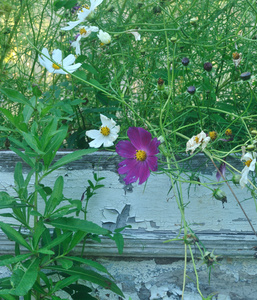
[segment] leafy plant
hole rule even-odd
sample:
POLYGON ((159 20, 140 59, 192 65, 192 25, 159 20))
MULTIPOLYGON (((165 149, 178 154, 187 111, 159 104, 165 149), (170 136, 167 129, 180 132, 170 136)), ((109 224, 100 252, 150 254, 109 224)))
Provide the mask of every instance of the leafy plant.
MULTIPOLYGON (((30 166, 30 171, 24 177, 21 162, 17 163, 14 171, 15 189, 17 196, 14 197, 5 192, 0 192, 0 209, 8 208, 11 212, 1 213, 1 217, 14 219, 12 223, 0 222, 0 228, 15 245, 15 255, 4 255, 0 257, 0 266, 7 266, 11 272, 11 276, 0 279, 0 297, 4 299, 19 299, 19 296, 24 296, 24 299, 62 299, 55 295, 59 291, 65 291, 74 299, 78 299, 82 294, 89 299, 95 299, 90 295, 91 289, 79 280, 86 282, 92 282, 123 296, 122 292, 114 282, 112 277, 103 265, 83 257, 83 250, 80 256, 74 256, 70 254, 79 243, 93 238, 101 242, 102 235, 117 241, 117 234, 119 239, 118 248, 121 253, 123 248, 122 235, 116 232, 114 234, 92 222, 86 220, 86 208, 82 207, 82 199, 66 199, 63 194, 64 182, 63 177, 59 176, 52 187, 47 186, 42 183, 43 178, 59 168, 82 157, 95 151, 94 149, 79 150, 66 155, 56 161, 54 160, 57 151, 67 136, 67 125, 61 125, 61 119, 44 110, 38 101, 38 96, 33 96, 29 100, 21 94, 11 89, 0 90, 12 101, 20 104, 21 114, 11 115, 8 110, 1 108, 1 112, 10 123, 11 128, 4 130, 14 132, 16 137, 9 136, 12 145, 10 148, 30 166), (45 203, 43 211, 38 210, 38 203, 39 199, 45 203), (85 219, 80 219, 73 214, 78 215, 80 211, 84 212, 85 219), (28 188, 33 181, 33 189, 28 188)), ((86 207, 89 200, 94 194, 96 190, 102 187, 99 183, 103 178, 98 178, 95 174, 96 185, 89 180, 89 187, 86 191, 86 207)))

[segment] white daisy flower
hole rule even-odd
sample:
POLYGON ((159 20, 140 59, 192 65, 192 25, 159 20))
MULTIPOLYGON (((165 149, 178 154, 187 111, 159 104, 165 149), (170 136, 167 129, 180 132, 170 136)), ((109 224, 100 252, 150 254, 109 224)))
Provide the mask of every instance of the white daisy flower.
POLYGON ((211 139, 210 137, 205 134, 202 130, 198 135, 194 136, 187 142, 186 147, 186 151, 187 153, 190 149, 191 151, 191 155, 194 151, 194 150, 200 146, 202 147, 202 149, 203 151, 211 139))
POLYGON ((249 171, 254 171, 255 169, 256 159, 257 153, 255 152, 251 153, 247 153, 242 156, 241 160, 244 161, 245 161, 245 167, 243 168, 241 178, 239 182, 242 188, 247 184, 248 180, 248 175, 249 171))
POLYGON ((101 4, 104 1, 102 0, 90 0, 90 7, 87 5, 83 5, 82 8, 78 11, 77 15, 78 19, 77 21, 72 21, 68 22, 68 26, 61 28, 61 30, 70 30, 72 29, 79 24, 85 21, 88 16, 95 10, 97 6, 101 4))
POLYGON ((94 148, 98 148, 103 144, 104 147, 109 147, 114 145, 114 141, 118 138, 118 134, 120 130, 120 126, 116 126, 116 122, 112 119, 110 119, 105 116, 101 114, 100 113, 100 117, 102 124, 99 130, 92 130, 86 131, 86 135, 94 140, 89 143, 89 146, 94 148))
POLYGON ((97 35, 100 40, 102 45, 107 44, 109 44, 111 41, 111 37, 108 33, 101 30, 100 30, 98 35, 97 35))
POLYGON ((39 55, 39 63, 49 71, 47 72, 54 73, 63 74, 67 74, 67 72, 72 73, 78 69, 81 65, 81 63, 73 64, 75 61, 75 57, 73 54, 69 54, 67 57, 62 60, 62 54, 61 50, 57 49, 53 50, 52 57, 53 63, 50 59, 49 51, 45 48, 43 48, 42 52, 45 56, 40 57, 42 56, 39 55), (66 71, 62 70, 65 69, 66 71), (60 68, 62 67, 63 69, 60 68))
POLYGON ((71 46, 75 48, 75 51, 76 55, 81 55, 80 42, 81 39, 84 38, 88 37, 92 32, 98 32, 99 30, 99 28, 95 26, 80 26, 79 28, 79 32, 80 32, 77 37, 76 40, 71 43, 71 46))

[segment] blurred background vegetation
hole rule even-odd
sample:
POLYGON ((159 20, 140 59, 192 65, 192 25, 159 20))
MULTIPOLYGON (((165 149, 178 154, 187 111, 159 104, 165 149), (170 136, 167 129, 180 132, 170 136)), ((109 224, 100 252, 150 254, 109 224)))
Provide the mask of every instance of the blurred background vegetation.
MULTIPOLYGON (((166 1, 104 0, 98 7, 93 17, 85 23, 98 27, 112 35, 112 43, 101 47, 96 32, 81 41, 82 54, 76 58, 76 62, 81 62, 82 66, 75 75, 93 84, 86 84, 76 77, 50 74, 38 64, 38 55, 45 46, 51 54, 53 49, 61 49, 64 57, 76 51, 70 45, 78 32, 78 26, 70 31, 59 30, 69 21, 76 19, 77 7, 86 3, 70 0, 32 0, 0 0, 0 87, 15 89, 28 98, 36 96, 47 113, 55 114, 60 122, 70 127, 64 148, 87 148, 88 144, 85 138, 85 131, 100 126, 99 112, 114 119, 121 125, 121 135, 125 136, 127 128, 131 126, 147 127, 145 120, 151 123, 159 135, 160 121, 175 150, 185 152, 185 136, 189 137, 198 133, 200 128, 206 132, 217 131, 218 137, 215 142, 219 149, 227 150, 245 143, 248 130, 257 129, 257 122, 255 114, 257 103, 255 96, 256 82, 254 75, 256 71, 256 55, 257 29, 256 25, 257 7, 256 1, 240 0, 187 1, 183 0, 166 1), (233 139, 228 143, 221 142, 218 138, 226 138, 225 132, 228 128, 232 129, 233 139), (244 72, 249 72, 253 75, 249 82, 242 81, 239 76, 244 72), (141 35, 141 40, 137 41, 127 30, 137 30, 141 35), (238 53, 242 59, 237 68, 233 61, 233 53, 238 53), (211 62, 213 67, 209 72, 204 69, 205 62, 211 62), (195 86, 196 91, 193 95, 187 92, 188 86, 195 86), (246 127, 240 119, 242 115, 249 116, 246 127), (186 67, 181 61, 185 57, 190 60, 186 67), (170 103, 165 107, 165 113, 160 113, 168 98, 170 103), (156 87, 160 77, 164 82, 163 86, 156 87), (123 103, 128 103, 134 112, 127 108, 123 103)), ((23 108, 22 104, 11 102, 5 95, 0 93, 1 107, 6 108, 18 117, 23 108)), ((8 148, 8 132, 0 131, 0 147, 4 149, 8 148)), ((1 114, 1 126, 13 127, 1 114)))

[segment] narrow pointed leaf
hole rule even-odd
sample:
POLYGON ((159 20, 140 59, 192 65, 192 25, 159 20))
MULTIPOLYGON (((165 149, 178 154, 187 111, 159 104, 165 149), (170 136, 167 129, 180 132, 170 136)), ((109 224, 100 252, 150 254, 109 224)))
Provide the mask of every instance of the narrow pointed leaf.
POLYGON ((21 245, 30 250, 32 250, 30 245, 25 241, 21 234, 14 229, 9 225, 5 223, 1 222, 0 223, 0 227, 2 230, 8 237, 9 238, 14 241, 21 245))
POLYGON ((96 234, 101 235, 105 235, 109 233, 108 229, 103 228, 98 225, 94 223, 89 221, 72 218, 61 217, 63 218, 54 219, 49 221, 49 224, 57 228, 64 229, 62 230, 80 231, 84 231, 84 232, 96 234))

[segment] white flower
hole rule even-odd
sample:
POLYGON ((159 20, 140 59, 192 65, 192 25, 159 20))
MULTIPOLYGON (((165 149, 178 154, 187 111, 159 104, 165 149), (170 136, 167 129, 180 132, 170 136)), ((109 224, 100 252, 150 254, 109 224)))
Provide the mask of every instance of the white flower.
POLYGON ((255 169, 256 159, 257 153, 255 152, 252 153, 254 154, 248 153, 244 154, 241 159, 243 161, 245 161, 245 167, 243 168, 241 178, 239 182, 242 188, 247 184, 248 180, 248 175, 249 171, 254 171, 255 169))
POLYGON ((43 48, 42 52, 45 56, 40 57, 42 56, 39 55, 39 63, 49 71, 50 73, 67 74, 67 72, 72 73, 78 69, 81 65, 81 63, 73 64, 75 61, 75 57, 73 54, 69 54, 67 57, 62 60, 62 54, 61 50, 57 49, 53 50, 52 57, 53 63, 50 59, 49 51, 45 48, 43 48), (65 69, 66 71, 62 70, 65 69), (60 68, 62 67, 63 69, 60 68))
POLYGON ((141 40, 141 35, 136 31, 128 31, 128 33, 130 33, 134 35, 135 39, 135 41, 137 41, 141 40))
POLYGON ((85 21, 85 20, 96 8, 99 5, 104 1, 102 0, 90 0, 90 7, 89 7, 86 5, 85 5, 79 10, 77 14, 78 20, 76 21, 72 21, 68 22, 68 26, 61 28, 61 30, 70 30, 72 29, 79 24, 85 21))
POLYGON ((80 44, 80 40, 87 37, 93 32, 98 32, 99 30, 99 28, 95 26, 80 26, 79 28, 79 32, 80 32, 77 37, 76 40, 71 43, 71 46, 75 48, 75 53, 78 55, 82 54, 81 53, 80 44))
POLYGON ((190 149, 191 150, 191 154, 193 153, 195 149, 199 147, 201 144, 202 148, 203 151, 211 139, 210 137, 205 134, 202 130, 198 135, 194 136, 187 142, 186 147, 186 151, 187 153, 190 149))
POLYGON ((106 32, 102 32, 104 31, 100 30, 98 35, 97 35, 100 40, 102 44, 109 44, 111 41, 111 36, 106 32))
POLYGON ((105 116, 101 114, 100 113, 100 117, 102 124, 99 130, 92 130, 86 131, 86 135, 94 140, 89 143, 89 146, 94 148, 98 148, 103 144, 104 147, 109 147, 115 144, 113 142, 117 139, 119 131, 120 131, 120 126, 116 126, 116 122, 112 119, 110 119, 105 116))

